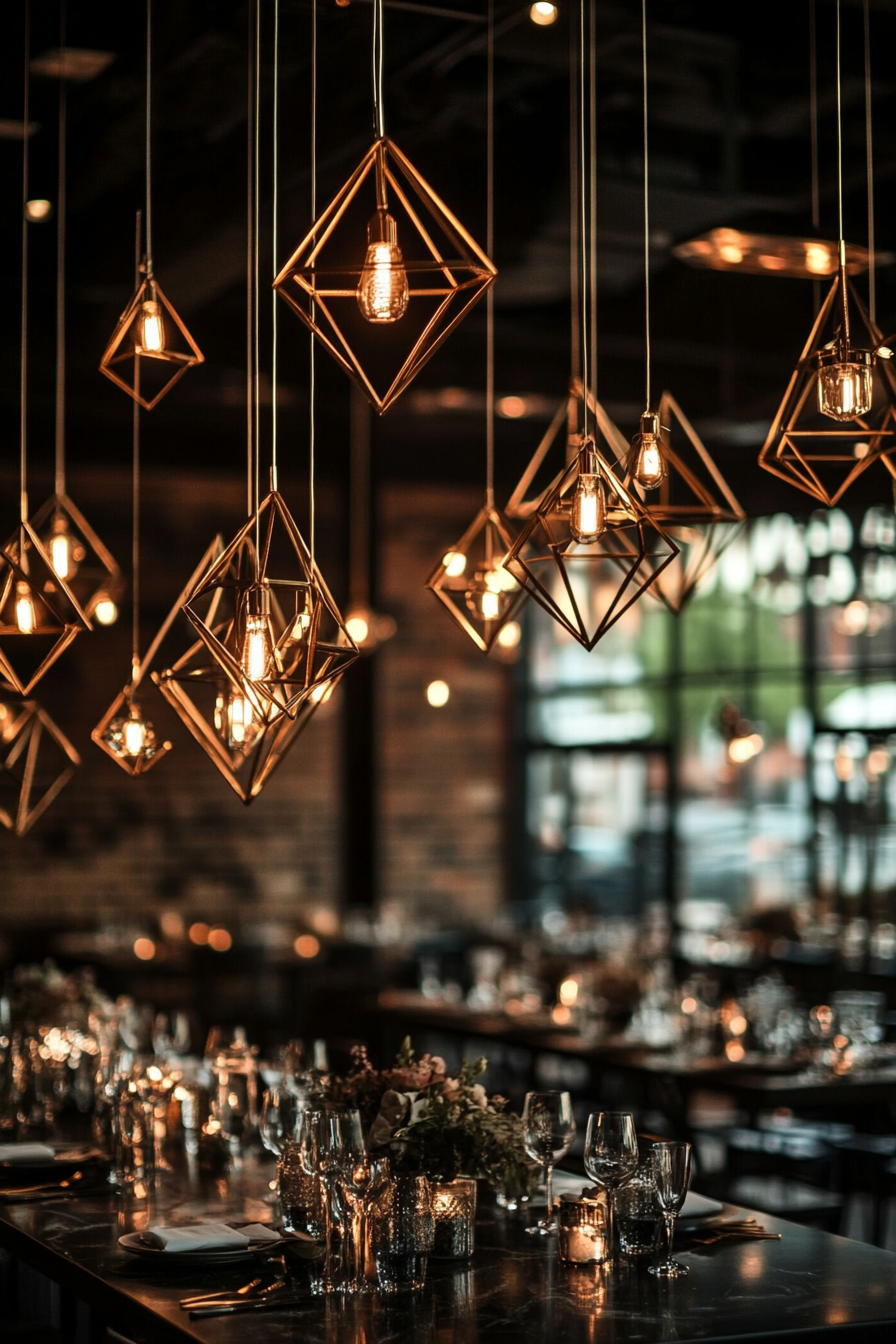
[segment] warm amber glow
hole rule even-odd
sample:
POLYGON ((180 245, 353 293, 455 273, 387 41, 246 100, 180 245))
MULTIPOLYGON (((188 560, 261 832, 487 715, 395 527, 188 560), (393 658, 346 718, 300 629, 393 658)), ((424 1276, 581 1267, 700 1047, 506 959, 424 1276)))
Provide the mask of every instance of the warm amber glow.
POLYGON ((809 244, 806 249, 805 263, 807 270, 816 275, 825 275, 831 273, 835 267, 835 261, 828 249, 815 244, 809 244))
POLYGON ((498 634, 497 639, 498 644, 504 649, 511 650, 518 646, 521 638, 521 628, 518 622, 514 621, 508 621, 501 629, 498 634))
POLYGON ((232 692, 229 699, 227 710, 229 737, 230 743, 237 746, 244 745, 249 737, 254 723, 254 713, 252 705, 248 698, 232 692))
POLYGON ((450 696, 450 689, 447 683, 443 680, 434 680, 426 687, 426 697, 429 704, 433 707, 442 707, 447 704, 450 696))
POLYGON ((223 927, 217 926, 210 929, 208 933, 207 943, 210 948, 215 951, 221 953, 228 951, 232 945, 232 937, 229 931, 223 927))
POLYGON ((731 1040, 726 1043, 725 1048, 725 1054, 729 1061, 734 1062, 739 1062, 744 1058, 745 1050, 740 1041, 736 1040, 731 1040))
POLYGON ((686 1015, 692 1015, 697 1012, 698 1006, 697 1000, 691 996, 686 996, 681 1003, 681 1011, 686 1015))
POLYGON ((154 941, 147 937, 140 937, 135 940, 133 947, 134 954, 137 958, 144 961, 152 960, 156 954, 156 947, 154 941))
POLYGON ((741 1014, 737 1014, 731 1018, 727 1024, 728 1030, 733 1036, 741 1036, 747 1031, 747 1019, 741 1014))
POLYGON ((27 201, 25 207, 25 214, 28 221, 32 223, 41 223, 50 218, 52 211, 52 205, 49 200, 36 198, 27 201))
POLYGON ((660 485, 667 473, 658 438, 653 434, 642 433, 639 437, 639 444, 634 476, 635 481, 644 489, 653 489, 660 485))
POLYGON ((356 614, 347 618, 346 623, 346 629, 351 638, 356 644, 361 645, 366 641, 370 633, 370 628, 368 620, 362 614, 356 614))
POLYGON ((464 573, 466 566, 466 557, 463 553, 455 551, 448 551, 443 558, 443 564, 447 576, 452 578, 459 577, 464 573))
POLYGON ((570 521, 570 530, 576 541, 586 544, 596 541, 605 529, 606 519, 606 504, 602 481, 598 475, 589 473, 579 473, 572 502, 570 521))
POLYGON ((743 250, 735 244, 729 243, 719 247, 719 255, 721 259, 727 263, 735 265, 743 261, 743 250))
POLYGON ((569 1024, 572 1016, 570 1008, 561 1004, 556 1004, 551 1011, 551 1017, 555 1024, 563 1026, 569 1024))
POLYGON ((273 657, 273 649, 269 619, 265 614, 247 614, 246 619, 246 627, 241 658, 241 667, 244 674, 252 682, 263 680, 269 671, 273 657))
POLYGON ((817 380, 818 408, 821 413, 836 420, 844 421, 853 420, 866 414, 871 408, 873 396, 872 368, 868 365, 845 361, 840 363, 825 366, 819 369, 817 380))
POLYGON ((157 301, 147 300, 142 306, 140 321, 140 334, 138 343, 145 352, 156 353, 163 351, 164 346, 164 334, 161 308, 157 301))
POLYGON ((501 606, 499 593, 487 588, 479 594, 479 602, 482 618, 487 621, 495 620, 499 618, 501 606))
POLYGON ((384 240, 370 242, 368 248, 357 291, 357 299, 362 316, 371 323, 390 323, 399 320, 407 309, 409 294, 408 284, 401 251, 396 243, 384 240))
POLYGON ((32 634, 37 624, 37 620, 34 603, 30 587, 25 581, 18 581, 16 585, 15 617, 18 630, 23 634, 32 634))
POLYGON ((131 714, 123 725, 122 734, 125 751, 130 756, 139 756, 146 745, 147 726, 136 711, 132 710, 131 714))
POLYGON ((61 532, 52 536, 50 543, 50 556, 52 567, 57 576, 65 581, 73 571, 73 564, 71 556, 70 539, 67 533, 61 532))
POLYGON ((312 959, 318 955, 320 951, 320 942, 318 938, 310 934, 304 934, 297 937, 294 942, 294 950, 298 956, 304 959, 312 959))
POLYGON ((733 738, 728 744, 728 758, 734 764, 743 764, 749 761, 763 749, 764 741, 759 734, 755 733, 747 736, 733 738))
POLYGON ((189 929, 188 934, 189 939, 195 946, 203 946, 207 945, 210 930, 210 926, 206 922, 199 921, 192 924, 189 929))
POLYGON ((104 592, 99 594, 95 603, 93 614, 98 622, 105 627, 115 623, 118 617, 118 610, 117 605, 109 595, 104 592))
POLYGON ((526 399, 517 395, 506 395, 498 400, 496 407, 498 414, 506 418, 520 418, 524 416, 528 408, 526 399))
POLYGON ((880 775, 886 773, 890 764, 890 758, 889 753, 886 748, 880 747, 875 747, 870 752, 867 759, 866 766, 868 773, 872 775, 880 775))
POLYGON ((549 26, 555 23, 559 14, 558 7, 549 0, 535 0, 529 11, 529 16, 532 22, 539 26, 549 26))
POLYGON ((560 984, 558 992, 558 997, 561 1004, 568 1007, 572 1007, 576 1003, 579 992, 579 982, 573 977, 569 977, 560 984))

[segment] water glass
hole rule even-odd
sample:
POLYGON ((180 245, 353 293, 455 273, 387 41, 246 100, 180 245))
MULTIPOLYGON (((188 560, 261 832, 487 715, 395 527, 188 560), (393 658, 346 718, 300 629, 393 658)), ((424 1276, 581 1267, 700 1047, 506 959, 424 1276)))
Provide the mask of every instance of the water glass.
POLYGON ((557 1232, 557 1223, 554 1216, 552 1186, 553 1167, 568 1151, 576 1130, 569 1092, 547 1091, 527 1093, 523 1113, 523 1140, 526 1154, 544 1168, 545 1176, 547 1210, 546 1217, 533 1227, 525 1229, 529 1233, 546 1235, 557 1232))
POLYGON ((328 1104, 317 1107, 307 1107, 300 1112, 296 1136, 304 1169, 308 1175, 319 1177, 323 1188, 325 1258, 317 1290, 324 1292, 350 1289, 356 1278, 352 1240, 352 1219, 344 1201, 343 1180, 350 1179, 353 1169, 367 1157, 358 1110, 328 1104))
POLYGON ((617 1251, 614 1206, 616 1192, 631 1180, 638 1166, 638 1144, 633 1117, 630 1113, 598 1112, 589 1116, 584 1153, 584 1165, 589 1176, 607 1191, 608 1232, 611 1259, 616 1259, 617 1251))
POLYGON ((616 1226, 619 1249, 626 1257, 636 1259, 652 1255, 656 1252, 662 1221, 656 1194, 656 1185, 650 1153, 641 1161, 631 1180, 617 1191, 614 1198, 616 1226))
POLYGON ((136 1199, 144 1199, 149 1196, 154 1172, 154 1106, 152 1100, 141 1093, 133 1082, 123 1082, 115 1102, 113 1123, 114 1163, 117 1182, 122 1192, 136 1199))
POLYGON ((399 1173, 388 1181, 375 1203, 370 1220, 370 1236, 379 1287, 382 1292, 391 1294, 421 1290, 424 1286, 428 1259, 433 1249, 435 1234, 432 1187, 426 1177, 399 1173))
POLYGON ((663 1277, 676 1277, 688 1275, 688 1268, 672 1259, 672 1246, 675 1219, 683 1206, 690 1182, 692 1148, 688 1142, 664 1141, 653 1144, 651 1158, 656 1186, 657 1202, 664 1218, 666 1238, 665 1255, 659 1262, 649 1267, 649 1273, 663 1277))
POLYGON ((282 1085, 264 1091, 259 1133, 265 1148, 277 1157, 281 1156, 285 1143, 294 1138, 298 1117, 298 1109, 295 1095, 282 1085))

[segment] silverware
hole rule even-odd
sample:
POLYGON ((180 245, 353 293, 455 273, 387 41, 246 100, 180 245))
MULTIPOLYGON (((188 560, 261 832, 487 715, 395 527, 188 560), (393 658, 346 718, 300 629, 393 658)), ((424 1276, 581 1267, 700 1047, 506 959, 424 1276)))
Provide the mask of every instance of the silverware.
POLYGON ((262 1277, 257 1277, 235 1290, 215 1292, 182 1299, 179 1305, 183 1308, 188 1308, 206 1303, 221 1301, 230 1301, 246 1296, 262 1285, 263 1281, 262 1277))
POLYGON ((8 1198, 16 1196, 35 1195, 69 1189, 75 1184, 83 1179, 84 1173, 79 1170, 74 1172, 68 1177, 59 1181, 49 1182, 23 1187, 8 1187, 0 1188, 0 1198, 8 1198))
POLYGON ((288 1279, 278 1279, 262 1287, 257 1287, 263 1280, 257 1279, 239 1289, 229 1293, 223 1292, 200 1298, 184 1299, 180 1304, 183 1309, 188 1310, 205 1306, 238 1306, 249 1302, 266 1301, 289 1285, 288 1279))
POLYGON ((263 1310, 282 1309, 308 1301, 308 1294, 280 1298, 251 1300, 226 1305, 220 1304, 193 1309, 189 1313, 189 1319, 204 1319, 216 1316, 263 1310))

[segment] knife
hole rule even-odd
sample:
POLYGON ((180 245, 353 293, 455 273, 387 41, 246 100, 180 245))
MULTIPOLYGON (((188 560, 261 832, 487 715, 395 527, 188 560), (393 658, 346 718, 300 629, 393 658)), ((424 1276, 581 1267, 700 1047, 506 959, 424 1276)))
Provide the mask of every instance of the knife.
POLYGON ((259 1300, 251 1300, 225 1305, 220 1304, 191 1309, 188 1314, 190 1319, 204 1319, 216 1316, 246 1312, 287 1308, 308 1301, 308 1294, 300 1296, 281 1297, 259 1300))

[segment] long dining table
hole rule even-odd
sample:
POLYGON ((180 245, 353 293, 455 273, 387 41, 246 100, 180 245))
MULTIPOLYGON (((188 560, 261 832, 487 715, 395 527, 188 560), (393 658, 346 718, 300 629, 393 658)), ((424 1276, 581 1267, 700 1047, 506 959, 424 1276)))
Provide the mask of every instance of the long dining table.
POLYGON ((226 1267, 182 1266, 137 1257, 120 1249, 119 1237, 157 1223, 269 1221, 276 1210, 269 1200, 273 1164, 249 1156, 238 1171, 216 1178, 182 1167, 163 1174, 149 1200, 133 1202, 104 1189, 24 1203, 0 1202, 0 1244, 23 1275, 56 1285, 57 1313, 64 1337, 74 1344, 100 1344, 108 1327, 135 1344, 280 1344, 522 1344, 592 1344, 597 1340, 612 1342, 776 1340, 805 1344, 809 1341, 892 1341, 896 1327, 896 1254, 759 1214, 759 1218, 780 1240, 733 1240, 697 1247, 684 1236, 677 1256, 690 1269, 687 1277, 657 1281, 641 1263, 610 1270, 561 1266, 555 1239, 528 1236, 524 1229, 534 1213, 510 1214, 482 1199, 476 1230, 476 1248, 470 1261, 430 1261, 427 1283, 422 1292, 390 1298, 378 1293, 311 1297, 303 1266, 296 1271, 297 1303, 280 1308, 195 1321, 178 1304, 185 1296, 238 1288, 259 1271, 251 1262, 226 1267))

